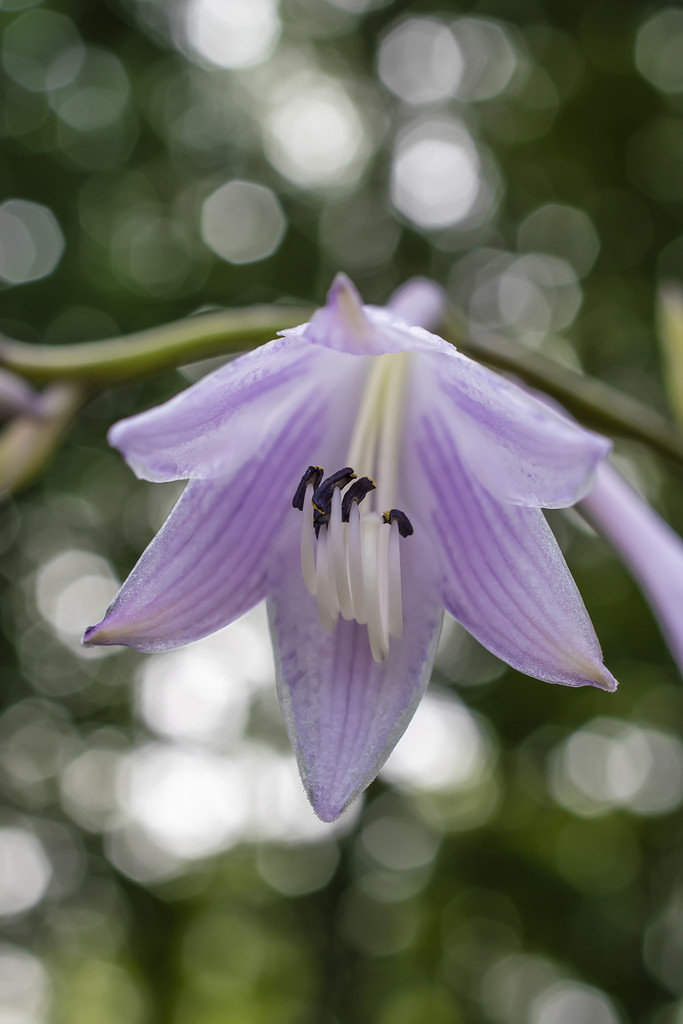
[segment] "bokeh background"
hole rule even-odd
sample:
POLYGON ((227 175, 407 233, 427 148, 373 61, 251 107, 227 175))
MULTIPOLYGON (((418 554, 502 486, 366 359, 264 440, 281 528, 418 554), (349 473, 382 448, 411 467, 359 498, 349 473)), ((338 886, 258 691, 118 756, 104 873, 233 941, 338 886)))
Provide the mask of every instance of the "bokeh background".
MULTIPOLYGON (((430 693, 377 783, 335 827, 317 823, 303 796, 278 710, 263 608, 188 649, 157 656, 78 646, 83 628, 97 619, 177 495, 175 486, 138 483, 104 441, 111 422, 172 395, 194 371, 179 371, 104 393, 89 406, 43 477, 0 510, 2 665, 0 743, 0 1021, 10 1024, 683 1024, 683 705, 680 676, 629 574, 577 515, 552 518, 621 688, 616 696, 554 687, 517 675, 447 622, 430 693)), ((581 367, 663 410, 666 402, 653 316, 657 284, 683 278, 683 8, 610 0, 484 0, 478 3, 370 0, 0 0, 0 330, 18 339, 59 343, 108 337, 172 320, 201 309, 289 299, 319 303, 337 269, 348 271, 368 301, 382 302, 408 275, 427 273, 446 286, 472 333, 504 332, 572 367, 581 367)), ((683 529, 681 480, 637 444, 617 444, 621 466, 678 529, 683 529)))

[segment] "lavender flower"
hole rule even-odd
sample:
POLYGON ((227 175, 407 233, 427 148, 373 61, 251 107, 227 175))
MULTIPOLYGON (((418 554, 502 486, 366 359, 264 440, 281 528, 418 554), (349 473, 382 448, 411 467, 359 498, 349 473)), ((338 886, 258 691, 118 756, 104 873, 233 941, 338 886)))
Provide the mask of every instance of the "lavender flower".
POLYGON ((232 362, 162 406, 114 425, 109 436, 141 479, 188 479, 188 485, 165 525, 141 557, 102 622, 86 631, 86 644, 125 644, 143 651, 159 651, 191 642, 226 625, 266 596, 276 654, 279 697, 308 795, 319 817, 331 821, 372 781, 407 725, 429 679, 445 607, 488 649, 520 671, 554 683, 615 689, 583 602, 540 508, 569 506, 585 495, 597 464, 607 455, 609 444, 410 322, 434 320, 441 306, 440 292, 424 281, 399 290, 387 309, 364 307, 349 280, 339 275, 323 308, 306 324, 232 362))

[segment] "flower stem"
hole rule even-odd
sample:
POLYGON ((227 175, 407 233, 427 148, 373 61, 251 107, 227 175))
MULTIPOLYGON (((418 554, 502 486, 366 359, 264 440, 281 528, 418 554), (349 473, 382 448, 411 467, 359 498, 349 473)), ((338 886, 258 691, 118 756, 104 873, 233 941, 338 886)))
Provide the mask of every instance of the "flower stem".
MULTIPOLYGON (((119 338, 60 346, 23 343, 0 337, 0 366, 38 384, 66 380, 101 388, 206 358, 246 351, 273 338, 277 331, 307 321, 312 309, 299 306, 272 305, 210 312, 119 338)), ((508 372, 556 399, 583 423, 606 433, 632 438, 683 466, 683 430, 654 410, 601 381, 572 371, 508 338, 493 336, 484 339, 467 336, 455 314, 449 313, 445 323, 445 336, 466 353, 489 365, 508 372)))
POLYGON ((36 345, 0 337, 0 365, 36 383, 62 379, 74 379, 102 384, 114 384, 206 358, 249 350, 273 338, 279 330, 305 322, 311 316, 310 308, 284 306, 255 306, 244 309, 224 310, 194 316, 119 338, 65 345, 36 345))

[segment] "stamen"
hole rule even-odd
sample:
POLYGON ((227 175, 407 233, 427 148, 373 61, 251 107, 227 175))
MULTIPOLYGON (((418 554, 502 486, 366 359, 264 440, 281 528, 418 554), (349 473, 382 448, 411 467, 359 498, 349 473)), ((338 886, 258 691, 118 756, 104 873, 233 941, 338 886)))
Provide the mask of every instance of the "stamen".
POLYGON ((347 467, 331 474, 320 484, 316 488, 313 495, 313 504, 315 509, 322 515, 327 515, 329 520, 330 507, 333 490, 337 487, 343 488, 352 480, 356 478, 356 474, 351 467, 347 467))
POLYGON ((361 538, 360 514, 358 502, 354 502, 351 507, 349 518, 348 541, 349 574, 350 586, 354 610, 355 620, 361 625, 367 623, 367 614, 365 598, 361 538))
POLYGON ((367 627, 372 657, 377 662, 383 662, 388 655, 389 639, 382 612, 381 583, 379 548, 379 531, 381 524, 381 517, 376 513, 369 513, 363 518, 361 534, 363 573, 367 614, 367 627))
POLYGON ((320 530, 317 547, 316 574, 316 588, 318 612, 323 626, 328 632, 332 632, 336 626, 339 613, 339 608, 334 581, 331 575, 330 554, 328 544, 328 528, 320 530))
POLYGON ((376 483, 367 476, 363 476, 358 479, 349 487, 344 496, 342 506, 342 522, 348 522, 350 510, 353 503, 360 503, 368 493, 376 488, 376 483))
POLYGON ((301 555, 302 572, 307 588, 316 598, 320 618, 325 630, 334 631, 340 612, 344 619, 366 625, 373 659, 382 663, 389 655, 390 639, 403 636, 402 588, 400 557, 401 539, 413 534, 413 526, 405 513, 393 505, 398 492, 402 430, 410 357, 403 352, 368 358, 366 382, 349 449, 348 462, 365 474, 357 478, 350 464, 325 478, 322 467, 310 466, 299 484, 292 503, 303 512, 301 555), (389 508, 380 516, 381 508, 389 508))
POLYGON ((329 524, 330 513, 321 513, 319 510, 314 508, 313 517, 313 521, 315 536, 317 539, 318 537, 322 526, 329 524))
POLYGON ((389 572, 388 568, 389 558, 389 547, 390 531, 385 528, 382 522, 378 531, 377 542, 378 548, 379 592, 379 600, 384 644, 388 657, 390 635, 389 626, 389 572))
POLYGON ((353 620, 354 616, 354 611, 349 582, 347 564, 347 555, 344 536, 346 529, 342 522, 342 498, 340 489, 336 487, 332 494, 330 523, 327 529, 327 549, 340 610, 343 618, 348 621, 353 620))
POLYGON ((390 636, 399 639, 403 633, 403 619, 400 558, 400 526, 398 520, 391 521, 388 548, 387 584, 388 594, 388 628, 390 636))
POLYGON ((309 485, 312 485, 313 492, 319 487, 324 475, 324 471, 322 467, 318 466, 309 466, 302 478, 297 488, 294 496, 292 500, 292 506, 298 510, 303 511, 306 492, 309 485))
POLYGON ((397 523, 399 532, 401 537, 411 536, 414 532, 413 526, 405 513, 398 509, 393 508, 383 513, 383 521, 388 524, 397 523))
POLYGON ((302 519, 301 539, 300 544, 302 572, 305 584, 310 593, 314 596, 316 595, 316 574, 314 532, 311 515, 309 511, 315 483, 309 482, 305 489, 304 503, 305 509, 302 519))

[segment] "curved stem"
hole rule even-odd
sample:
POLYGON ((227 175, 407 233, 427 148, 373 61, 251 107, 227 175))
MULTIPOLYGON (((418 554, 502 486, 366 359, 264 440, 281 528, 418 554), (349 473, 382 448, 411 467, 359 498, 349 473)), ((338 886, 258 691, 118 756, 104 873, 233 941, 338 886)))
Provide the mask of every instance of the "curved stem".
MULTIPOLYGON (((271 305, 206 313, 120 338, 61 346, 27 344, 0 337, 0 365, 35 383, 68 380, 98 386, 112 385, 202 359, 245 351, 273 338, 279 330, 305 322, 312 315, 309 307, 271 305)), ((560 366, 552 360, 507 338, 493 335, 484 339, 467 336, 453 311, 446 318, 444 335, 463 351, 485 363, 508 372, 556 399, 583 423, 605 433, 632 438, 683 466, 683 430, 654 410, 605 383, 560 366)))
POLYGON ((119 338, 67 345, 36 345, 0 337, 0 365, 34 382, 43 382, 60 379, 75 379, 103 384, 112 384, 210 357, 245 351, 272 339, 279 330, 298 325, 310 318, 310 308, 279 306, 259 306, 201 314, 119 338))

